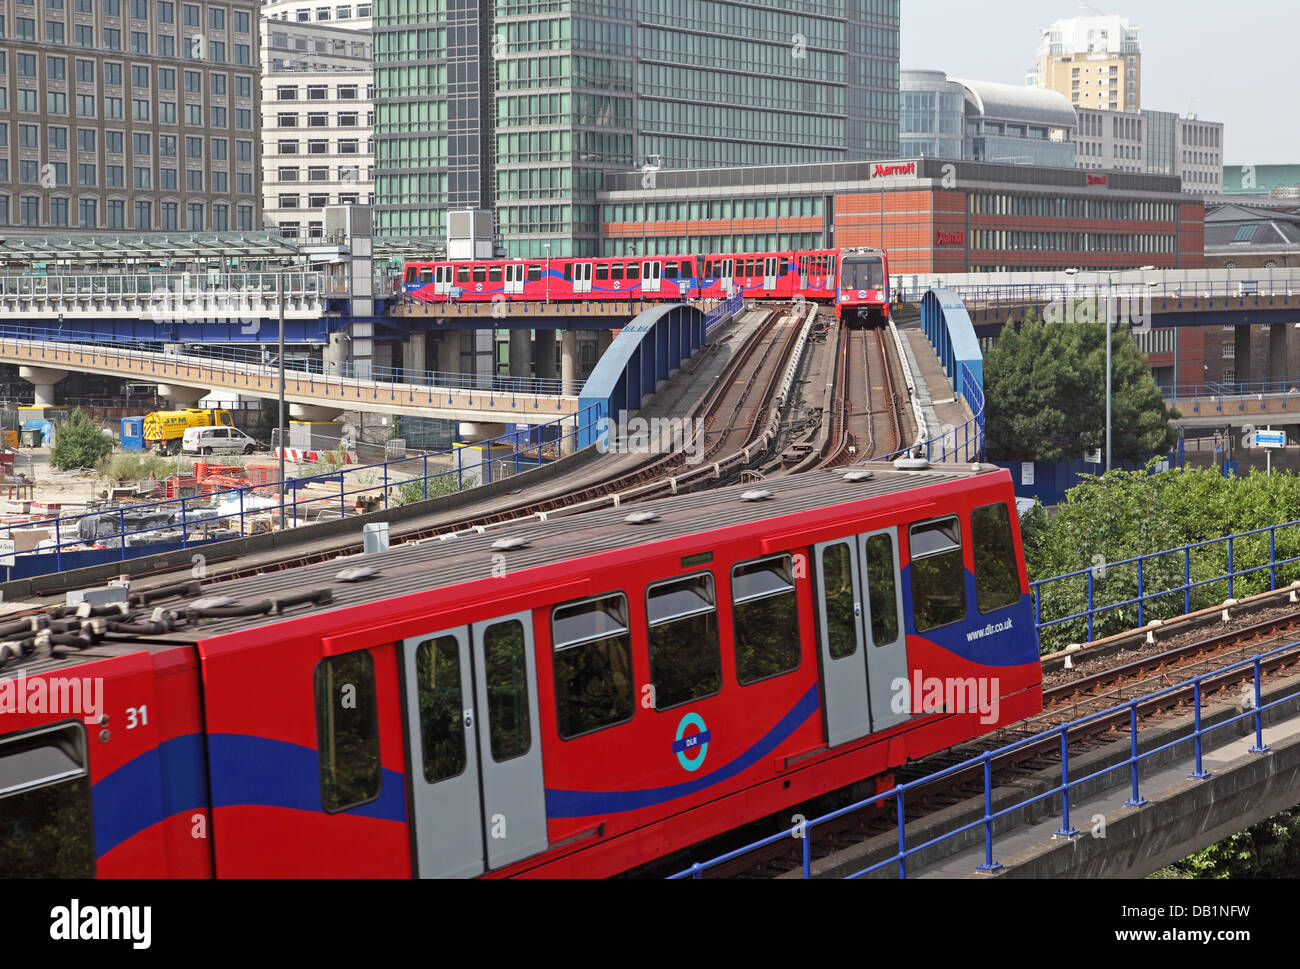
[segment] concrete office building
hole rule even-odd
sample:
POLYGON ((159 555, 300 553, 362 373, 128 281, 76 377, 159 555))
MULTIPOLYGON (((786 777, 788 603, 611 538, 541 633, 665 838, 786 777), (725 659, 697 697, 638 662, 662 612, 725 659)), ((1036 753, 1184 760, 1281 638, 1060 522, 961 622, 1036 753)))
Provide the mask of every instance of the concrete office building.
MULTIPOLYGON (((262 77, 262 181, 266 227, 277 229, 284 238, 318 238, 323 234, 322 206, 338 204, 371 204, 373 189, 373 87, 370 34, 361 28, 346 29, 317 21, 298 21, 290 4, 281 4, 283 17, 262 19, 262 33, 265 62, 262 77)), ((322 9, 333 15, 336 5, 322 9)))
POLYGON ((1059 92, 1076 106, 1137 113, 1141 108, 1141 53, 1138 27, 1131 25, 1128 18, 1110 15, 1098 15, 1059 20, 1042 29, 1035 67, 1026 76, 1026 85, 1059 92))
POLYGON ((639 170, 651 181, 655 168, 706 167, 883 158, 898 152, 898 0, 760 0, 605 0, 564 8, 515 0, 470 0, 450 6, 428 0, 374 0, 377 230, 380 236, 442 239, 448 209, 483 208, 494 210, 500 239, 511 255, 595 255, 599 244, 598 193, 607 172, 639 170))
POLYGON ((755 252, 793 248, 883 247, 889 252, 891 273, 1043 271, 1070 268, 1133 268, 1149 264, 1164 268, 1200 268, 1204 263, 1204 205, 1181 192, 1177 178, 1118 172, 1099 175, 1073 169, 923 158, 875 162, 661 172, 653 188, 646 188, 636 173, 611 176, 602 195, 603 254, 671 255, 689 252, 755 252))
POLYGON ((325 2, 318 0, 262 0, 262 15, 269 19, 305 24, 319 24, 366 32, 371 29, 371 3, 348 0, 325 2))
POLYGON ((1139 113, 1101 110, 1079 106, 1075 108, 1078 119, 1076 139, 1076 167, 1081 169, 1134 172, 1147 172, 1147 111, 1139 113))
POLYGON ((185 2, 181 0, 69 0, 56 4, 20 0, 7 6, 8 21, 0 35, 0 224, 46 229, 202 231, 254 230, 262 225, 255 156, 259 124, 257 2, 185 2))

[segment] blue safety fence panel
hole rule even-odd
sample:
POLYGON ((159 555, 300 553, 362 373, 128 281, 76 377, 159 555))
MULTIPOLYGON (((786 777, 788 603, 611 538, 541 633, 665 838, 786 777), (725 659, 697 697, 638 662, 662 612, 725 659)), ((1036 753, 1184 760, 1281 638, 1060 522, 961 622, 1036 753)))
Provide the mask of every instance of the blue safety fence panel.
POLYGON ((962 380, 964 365, 981 388, 983 381, 983 360, 975 330, 965 306, 959 296, 947 290, 930 290, 923 296, 921 310, 922 328, 934 349, 954 391, 965 396, 962 380))
MULTIPOLYGON (((684 304, 670 304, 646 310, 626 325, 603 354, 579 394, 579 410, 584 411, 598 406, 613 421, 621 412, 638 410, 704 343, 708 318, 700 308, 684 304)), ((596 442, 600 432, 599 427, 590 427, 578 441, 580 448, 596 442)))

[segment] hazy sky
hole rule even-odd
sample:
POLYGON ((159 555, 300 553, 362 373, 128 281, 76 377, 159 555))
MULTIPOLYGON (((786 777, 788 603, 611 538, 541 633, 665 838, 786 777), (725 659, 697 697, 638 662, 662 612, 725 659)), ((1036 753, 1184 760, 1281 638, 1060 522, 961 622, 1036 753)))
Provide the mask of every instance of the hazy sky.
MULTIPOLYGON (((1300 6, 1291 0, 1235 0, 1205 4, 1196 0, 1124 0, 1092 5, 1104 13, 1124 16, 1141 29, 1142 67, 1141 107, 1187 114, 1193 110, 1201 119, 1224 122, 1224 160, 1226 165, 1300 163, 1300 88, 1296 76, 1296 39, 1300 34, 1300 6)), ((1040 28, 1058 19, 1090 14, 1069 0, 1000 0, 988 4, 962 0, 901 0, 901 65, 904 69, 931 68, 962 78, 1022 84, 1025 72, 1034 66, 1040 28)))

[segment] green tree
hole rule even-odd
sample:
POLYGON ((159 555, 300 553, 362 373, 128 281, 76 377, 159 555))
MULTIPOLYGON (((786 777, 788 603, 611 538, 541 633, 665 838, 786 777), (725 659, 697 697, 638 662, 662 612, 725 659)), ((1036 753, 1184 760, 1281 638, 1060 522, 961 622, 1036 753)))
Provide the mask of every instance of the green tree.
POLYGON ((59 426, 50 457, 50 466, 56 469, 93 468, 98 462, 112 451, 112 440, 79 408, 74 410, 66 422, 59 426))
MULTIPOLYGON (((1224 478, 1216 468, 1160 472, 1117 470, 1103 476, 1084 476, 1050 518, 1035 511, 1022 531, 1026 562, 1031 581, 1086 570, 1085 574, 1042 587, 1041 615, 1045 621, 1083 612, 1087 607, 1090 576, 1094 607, 1135 600, 1139 593, 1138 564, 1113 564, 1148 554, 1141 567, 1142 621, 1182 614, 1189 600, 1192 609, 1204 608, 1228 598, 1229 547, 1227 541, 1215 541, 1184 553, 1151 554, 1263 528, 1260 533, 1233 540, 1232 568, 1258 570, 1235 579, 1230 594, 1240 597, 1267 590, 1274 574, 1280 587, 1300 578, 1300 565, 1293 563, 1270 569, 1270 529, 1274 545, 1274 562, 1300 557, 1300 526, 1273 527, 1300 519, 1300 476, 1254 472, 1243 478, 1224 478), (1181 588, 1186 570, 1196 586, 1185 596, 1181 588)), ((1096 615, 1092 634, 1097 638, 1134 627, 1139 619, 1136 601, 1096 615)), ((1041 635, 1043 651, 1050 652, 1088 637, 1084 619, 1048 626, 1041 635)))
MULTIPOLYGON (((1080 314, 1071 314, 1079 322, 1047 322, 1030 315, 1018 330, 1012 321, 1006 324, 995 348, 985 356, 986 430, 990 460, 1038 459, 1049 463, 1081 457, 1084 450, 1105 446, 1105 324, 1080 314)), ((1178 439, 1168 420, 1179 415, 1165 405, 1145 359, 1122 323, 1112 331, 1112 454, 1117 459, 1140 460, 1147 455, 1167 452, 1178 439)))

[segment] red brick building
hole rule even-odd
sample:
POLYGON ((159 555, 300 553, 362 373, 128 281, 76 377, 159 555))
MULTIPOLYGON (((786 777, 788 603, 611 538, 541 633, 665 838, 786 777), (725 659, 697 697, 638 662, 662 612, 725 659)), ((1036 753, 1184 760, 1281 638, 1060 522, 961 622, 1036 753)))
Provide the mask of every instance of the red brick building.
POLYGON ((1179 177, 921 158, 886 162, 856 162, 767 167, 609 173, 600 199, 602 251, 605 255, 767 251, 784 249, 880 246, 889 251, 892 275, 946 272, 1033 271, 1078 268, 1200 268, 1204 266, 1204 203, 1183 193, 1179 177))

